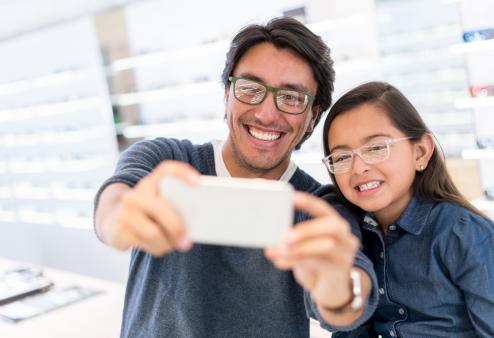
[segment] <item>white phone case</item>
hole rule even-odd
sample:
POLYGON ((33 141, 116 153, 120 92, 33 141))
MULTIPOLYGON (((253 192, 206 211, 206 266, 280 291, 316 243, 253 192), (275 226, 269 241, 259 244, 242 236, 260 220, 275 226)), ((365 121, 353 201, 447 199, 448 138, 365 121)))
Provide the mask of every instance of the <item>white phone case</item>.
POLYGON ((199 243, 260 248, 281 243, 286 232, 293 224, 293 187, 286 182, 260 179, 226 178, 211 176, 202 176, 198 185, 190 185, 175 177, 167 176, 161 180, 160 191, 162 196, 174 205, 183 218, 192 241, 199 243))

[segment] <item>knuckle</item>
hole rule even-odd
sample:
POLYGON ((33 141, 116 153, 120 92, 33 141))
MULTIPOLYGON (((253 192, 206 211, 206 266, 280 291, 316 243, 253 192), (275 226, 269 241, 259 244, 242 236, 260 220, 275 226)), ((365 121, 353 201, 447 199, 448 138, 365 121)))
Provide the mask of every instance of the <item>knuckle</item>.
POLYGON ((323 249, 326 254, 332 254, 335 247, 335 245, 334 241, 330 239, 326 239, 322 244, 323 249))
POLYGON ((153 247, 151 254, 157 257, 159 257, 163 256, 167 254, 171 251, 171 248, 169 246, 165 245, 161 245, 154 248, 153 247))
POLYGON ((184 234, 184 230, 183 227, 178 224, 170 223, 170 225, 166 228, 167 232, 168 233, 169 233, 171 237, 176 238, 177 238, 184 234))
POLYGON ((360 241, 354 236, 352 236, 350 240, 350 248, 351 248, 353 252, 357 252, 360 246, 360 241))
POLYGON ((130 244, 128 238, 128 237, 124 229, 125 227, 124 225, 120 225, 118 224, 115 228, 110 234, 109 240, 109 244, 119 250, 126 250, 130 248, 130 244))
POLYGON ((131 189, 123 194, 121 201, 123 207, 126 209, 134 205, 135 203, 136 202, 134 189, 131 189))
POLYGON ((143 232, 143 237, 148 241, 153 241, 160 240, 162 236, 162 234, 160 230, 155 226, 148 226, 143 232))

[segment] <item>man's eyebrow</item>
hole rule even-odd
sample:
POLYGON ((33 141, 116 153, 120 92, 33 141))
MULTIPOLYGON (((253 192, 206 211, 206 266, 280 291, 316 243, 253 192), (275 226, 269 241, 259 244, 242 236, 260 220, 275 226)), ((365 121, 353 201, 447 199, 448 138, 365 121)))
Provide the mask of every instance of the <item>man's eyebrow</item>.
POLYGON ((301 84, 286 83, 282 83, 282 88, 291 89, 301 92, 305 93, 309 93, 309 89, 301 84))
MULTIPOLYGON (((305 93, 309 93, 309 92, 308 88, 301 84, 287 83, 282 83, 280 88, 285 89, 290 89, 305 93)), ((242 73, 237 77, 241 77, 253 80, 254 81, 259 82, 263 84, 267 84, 266 83, 262 78, 251 73, 245 72, 247 73, 242 73)))
MULTIPOLYGON (((379 137, 386 137, 391 138, 392 136, 388 134, 383 133, 379 133, 377 134, 373 134, 368 136, 363 139, 364 144, 367 143, 372 140, 379 137)), ((330 149, 330 153, 336 150, 343 149, 347 150, 351 148, 350 147, 346 145, 342 144, 343 145, 337 145, 330 149)))
POLYGON ((251 73, 245 72, 247 73, 242 73, 237 76, 238 77, 249 79, 254 81, 259 82, 264 84, 264 80, 258 76, 255 75, 251 73))

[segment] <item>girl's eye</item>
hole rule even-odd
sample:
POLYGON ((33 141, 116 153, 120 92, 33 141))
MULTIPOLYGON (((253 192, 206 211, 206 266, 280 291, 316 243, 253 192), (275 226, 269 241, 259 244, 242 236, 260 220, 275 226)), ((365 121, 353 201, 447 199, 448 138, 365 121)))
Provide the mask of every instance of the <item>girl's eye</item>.
POLYGON ((387 148, 387 145, 383 143, 384 144, 374 144, 366 146, 364 149, 365 152, 379 152, 387 148))
POLYGON ((351 155, 349 154, 334 154, 333 157, 333 163, 335 163, 347 161, 351 159, 351 155))

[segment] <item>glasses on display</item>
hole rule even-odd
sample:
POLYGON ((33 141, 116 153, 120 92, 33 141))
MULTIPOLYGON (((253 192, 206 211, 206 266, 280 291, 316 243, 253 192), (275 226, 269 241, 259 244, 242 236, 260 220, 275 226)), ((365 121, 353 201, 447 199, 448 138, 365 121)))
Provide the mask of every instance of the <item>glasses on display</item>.
POLYGON ((241 102, 252 105, 257 105, 263 102, 266 97, 268 92, 273 92, 274 96, 274 102, 277 109, 285 113, 296 115, 304 113, 309 103, 315 99, 315 97, 307 93, 291 89, 275 88, 250 79, 232 76, 228 78, 233 84, 233 90, 235 98, 241 102))
POLYGON ((337 150, 331 153, 322 160, 328 170, 333 174, 344 173, 349 171, 352 165, 354 156, 356 153, 366 164, 373 164, 382 162, 389 158, 390 152, 390 146, 401 141, 412 139, 414 137, 404 137, 375 142, 366 144, 354 150, 337 150))

